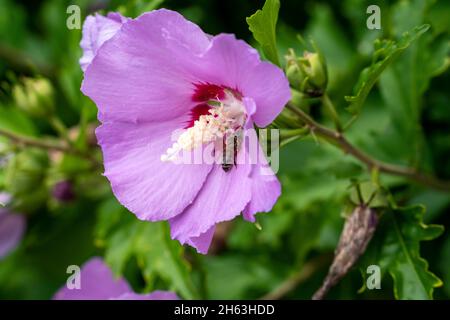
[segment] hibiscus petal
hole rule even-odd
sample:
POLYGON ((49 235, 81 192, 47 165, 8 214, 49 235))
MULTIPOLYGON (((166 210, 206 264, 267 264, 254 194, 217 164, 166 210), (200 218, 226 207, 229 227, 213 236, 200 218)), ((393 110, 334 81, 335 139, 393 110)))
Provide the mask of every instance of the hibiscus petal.
MULTIPOLYGON (((206 252, 204 242, 198 242, 196 238, 202 235, 206 237, 212 236, 210 228, 219 222, 231 220, 242 212, 251 198, 251 180, 249 177, 251 169, 251 165, 246 163, 234 166, 229 172, 225 172, 220 165, 215 165, 207 178, 203 187, 192 204, 181 214, 170 220, 172 238, 179 240, 182 243, 189 243, 199 248, 199 252, 206 252)), ((245 156, 244 152, 240 152, 239 157, 245 156)), ((243 163, 239 158, 237 163, 243 163)))
POLYGON ((172 162, 162 162, 160 158, 172 144, 171 137, 172 131, 183 126, 187 118, 181 117, 170 122, 137 124, 116 122, 112 123, 105 123, 96 130, 98 141, 102 148, 104 159, 105 175, 111 183, 113 191, 118 200, 141 220, 148 220, 155 221, 168 219, 180 213, 193 201, 203 184, 213 165, 199 164, 176 164, 172 162))
POLYGON ((154 291, 154 292, 147 294, 138 294, 133 292, 124 294, 114 299, 119 300, 179 300, 179 298, 175 293, 167 291, 154 291))
POLYGON ((5 256, 18 245, 23 236, 25 229, 26 222, 25 221, 25 217, 22 215, 9 213, 6 209, 0 207, 0 259, 5 256))
POLYGON ((261 62, 252 72, 248 74, 248 77, 241 87, 246 96, 252 97, 256 104, 257 108, 256 112, 252 117, 253 121, 260 127, 265 127, 271 123, 279 114, 290 99, 291 95, 289 84, 287 79, 282 70, 267 62, 261 62))
POLYGON ((186 113, 196 104, 192 100, 192 95, 194 91, 194 83, 199 82, 188 70, 194 62, 194 55, 204 52, 211 42, 199 27, 185 19, 179 14, 173 11, 161 9, 144 14, 137 18, 126 23, 114 37, 100 48, 95 58, 86 72, 81 90, 95 102, 100 112, 99 116, 101 121, 118 120, 135 122, 142 121, 157 121, 170 119, 186 113))
POLYGON ((80 279, 81 289, 70 289, 65 286, 60 289, 54 296, 54 300, 98 300, 109 299, 121 296, 123 294, 132 292, 132 290, 126 281, 122 278, 115 279, 112 272, 109 268, 103 261, 101 258, 96 257, 91 259, 82 266, 80 274, 80 279))
POLYGON ((79 62, 83 71, 85 71, 95 56, 98 50, 104 43, 115 35, 120 29, 123 23, 129 20, 117 13, 110 13, 107 17, 97 14, 89 16, 85 19, 83 26, 82 38, 80 45, 83 50, 83 55, 80 59, 79 62))
POLYGON ((186 242, 189 245, 197 249, 198 252, 203 254, 207 254, 209 248, 213 239, 214 234, 215 230, 215 226, 213 226, 205 232, 200 235, 196 237, 189 238, 186 242))
POLYGON ((273 207, 281 193, 281 185, 278 179, 270 167, 262 151, 262 147, 259 147, 259 154, 257 163, 253 165, 252 171, 250 176, 252 181, 252 192, 251 199, 243 212, 243 217, 250 222, 255 222, 255 218, 254 215, 259 212, 269 212, 273 207))
POLYGON ((223 85, 239 91, 245 96, 251 98, 255 101, 257 109, 252 118, 258 126, 263 127, 271 123, 280 112, 289 100, 291 95, 288 81, 282 70, 271 63, 261 61, 258 52, 246 43, 244 41, 238 40, 233 35, 225 34, 221 34, 212 38, 210 47, 201 58, 201 62, 197 65, 196 70, 191 70, 198 78, 206 82, 223 85))

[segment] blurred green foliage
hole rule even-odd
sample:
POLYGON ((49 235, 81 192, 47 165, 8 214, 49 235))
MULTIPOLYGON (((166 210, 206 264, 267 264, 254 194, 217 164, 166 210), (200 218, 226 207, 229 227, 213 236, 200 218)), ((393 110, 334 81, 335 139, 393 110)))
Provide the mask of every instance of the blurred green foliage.
MULTIPOLYGON (((450 299, 450 234, 434 224, 450 227, 450 195, 396 176, 370 174, 362 164, 334 147, 311 136, 289 143, 281 151, 280 177, 283 187, 283 194, 271 213, 257 215, 261 230, 239 218, 220 227, 220 238, 211 255, 202 256, 170 239, 166 223, 147 223, 138 220, 115 200, 97 162, 101 159, 92 133, 96 125, 96 106, 79 91, 83 73, 79 67, 81 30, 66 29, 66 9, 70 1, 52 0, 26 1, 0 0, 0 129, 52 144, 62 143, 76 152, 47 151, 13 143, 0 135, 0 156, 5 162, 0 169, 0 189, 13 195, 12 210, 27 215, 27 232, 20 246, 0 262, 0 298, 49 299, 65 282, 67 265, 80 265, 93 255, 102 255, 117 275, 124 274, 138 293, 159 289, 175 290, 183 298, 241 299, 260 298, 289 281, 298 281, 282 298, 309 299, 324 278, 343 225, 345 215, 358 201, 354 195, 355 184, 375 180, 385 192, 389 204, 380 204, 381 222, 373 240, 359 263, 329 294, 330 299, 427 299, 433 296, 440 299, 450 299), (29 79, 44 79, 51 84, 51 96, 38 88, 41 101, 51 101, 51 116, 22 108, 14 94, 28 87, 29 79), (381 290, 365 290, 366 267, 372 264, 381 265, 383 276, 381 290), (77 199, 66 203, 52 196, 52 189, 58 181, 70 181, 77 199), (296 275, 307 269, 314 271, 300 281, 296 275)), ((342 120, 354 122, 345 134, 350 141, 375 158, 391 163, 404 165, 450 180, 450 74, 448 70, 450 63, 450 2, 443 0, 415 0, 381 1, 352 0, 310 1, 282 0, 277 24, 277 1, 268 1, 263 10, 264 1, 155 0, 109 1, 83 1, 78 1, 83 17, 95 11, 119 11, 131 18, 160 6, 176 10, 200 25, 207 34, 233 33, 261 50, 268 59, 283 66, 289 47, 301 56, 303 47, 297 36, 313 40, 326 60, 329 80, 327 90, 342 120), (372 3, 381 7, 382 30, 368 30, 366 9, 372 3), (405 38, 404 32, 430 24, 430 29, 416 39, 405 38), (350 113, 344 97, 353 95, 350 113)), ((313 102, 309 107, 314 118, 333 126, 328 113, 313 102)))

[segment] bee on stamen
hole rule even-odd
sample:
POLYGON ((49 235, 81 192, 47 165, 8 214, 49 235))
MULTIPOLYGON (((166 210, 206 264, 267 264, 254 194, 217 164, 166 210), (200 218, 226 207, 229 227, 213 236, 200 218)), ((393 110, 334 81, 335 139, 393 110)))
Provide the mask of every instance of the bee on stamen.
POLYGON ((235 166, 237 162, 236 160, 239 149, 241 136, 238 132, 229 136, 224 136, 223 141, 223 160, 221 165, 224 172, 228 172, 235 166))

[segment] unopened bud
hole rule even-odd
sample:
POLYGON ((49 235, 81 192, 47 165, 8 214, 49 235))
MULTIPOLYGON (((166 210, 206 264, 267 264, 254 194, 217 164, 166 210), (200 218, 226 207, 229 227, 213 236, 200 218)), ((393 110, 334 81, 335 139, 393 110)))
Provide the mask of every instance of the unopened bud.
POLYGON ((294 51, 291 49, 286 57, 287 62, 286 67, 286 74, 291 86, 296 90, 314 97, 322 94, 326 87, 327 83, 327 74, 326 65, 322 56, 318 53, 313 53, 305 51, 303 57, 297 57, 294 51))
POLYGON ((305 52, 304 57, 302 61, 304 61, 304 69, 306 74, 309 78, 311 85, 317 89, 325 89, 327 82, 327 73, 325 64, 322 58, 319 53, 315 53, 305 52))
POLYGON ((50 116, 54 109, 53 94, 53 88, 49 80, 42 78, 24 78, 23 83, 14 85, 12 92, 16 105, 21 109, 33 116, 38 117, 45 117, 50 116))
POLYGON ((59 182, 58 182, 53 186, 52 191, 52 196, 57 200, 61 202, 69 202, 75 199, 75 196, 72 183, 70 181, 64 180, 59 182))
POLYGON ((286 57, 287 62, 286 63, 286 75, 288 79, 291 86, 292 87, 297 90, 300 90, 301 86, 305 79, 305 75, 302 70, 301 70, 299 65, 299 61, 295 54, 293 50, 291 49, 286 57))
POLYGON ((25 150, 15 156, 10 160, 6 169, 5 182, 6 189, 15 196, 15 195, 33 193, 42 186, 45 176, 48 163, 48 157, 46 153, 39 150, 25 150))

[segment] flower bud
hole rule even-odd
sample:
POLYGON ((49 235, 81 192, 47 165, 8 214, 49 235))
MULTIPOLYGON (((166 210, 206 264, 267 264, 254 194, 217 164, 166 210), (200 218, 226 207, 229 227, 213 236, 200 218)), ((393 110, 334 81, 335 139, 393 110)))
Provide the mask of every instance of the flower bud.
POLYGON ((5 183, 6 189, 15 196, 18 195, 23 195, 36 192, 43 184, 48 164, 48 155, 40 150, 33 150, 29 149, 22 152, 13 157, 6 168, 5 183))
POLYGON ((325 64, 319 53, 315 53, 305 52, 304 55, 304 69, 306 74, 309 78, 311 85, 317 89, 325 89, 327 82, 327 73, 325 64))
POLYGON ((296 56, 294 51, 291 49, 286 57, 287 62, 286 67, 286 75, 292 87, 300 92, 305 93, 313 97, 321 95, 325 89, 327 84, 327 74, 326 65, 322 56, 318 52, 313 53, 306 51, 304 52, 304 56, 300 58, 296 56))
POLYGON ((304 74, 300 68, 298 59, 292 49, 290 49, 288 54, 286 57, 287 62, 286 65, 286 75, 288 79, 290 84, 293 88, 298 90, 301 88, 302 84, 305 79, 305 75, 304 74))
POLYGON ((46 117, 52 114, 54 109, 53 96, 53 88, 49 80, 42 78, 35 79, 33 78, 25 78, 22 84, 17 84, 13 87, 12 94, 16 104, 18 107, 31 115, 37 117, 46 117))
POLYGON ((70 202, 75 199, 75 196, 72 183, 71 182, 67 180, 57 182, 53 187, 52 190, 52 196, 57 200, 61 202, 70 202))

